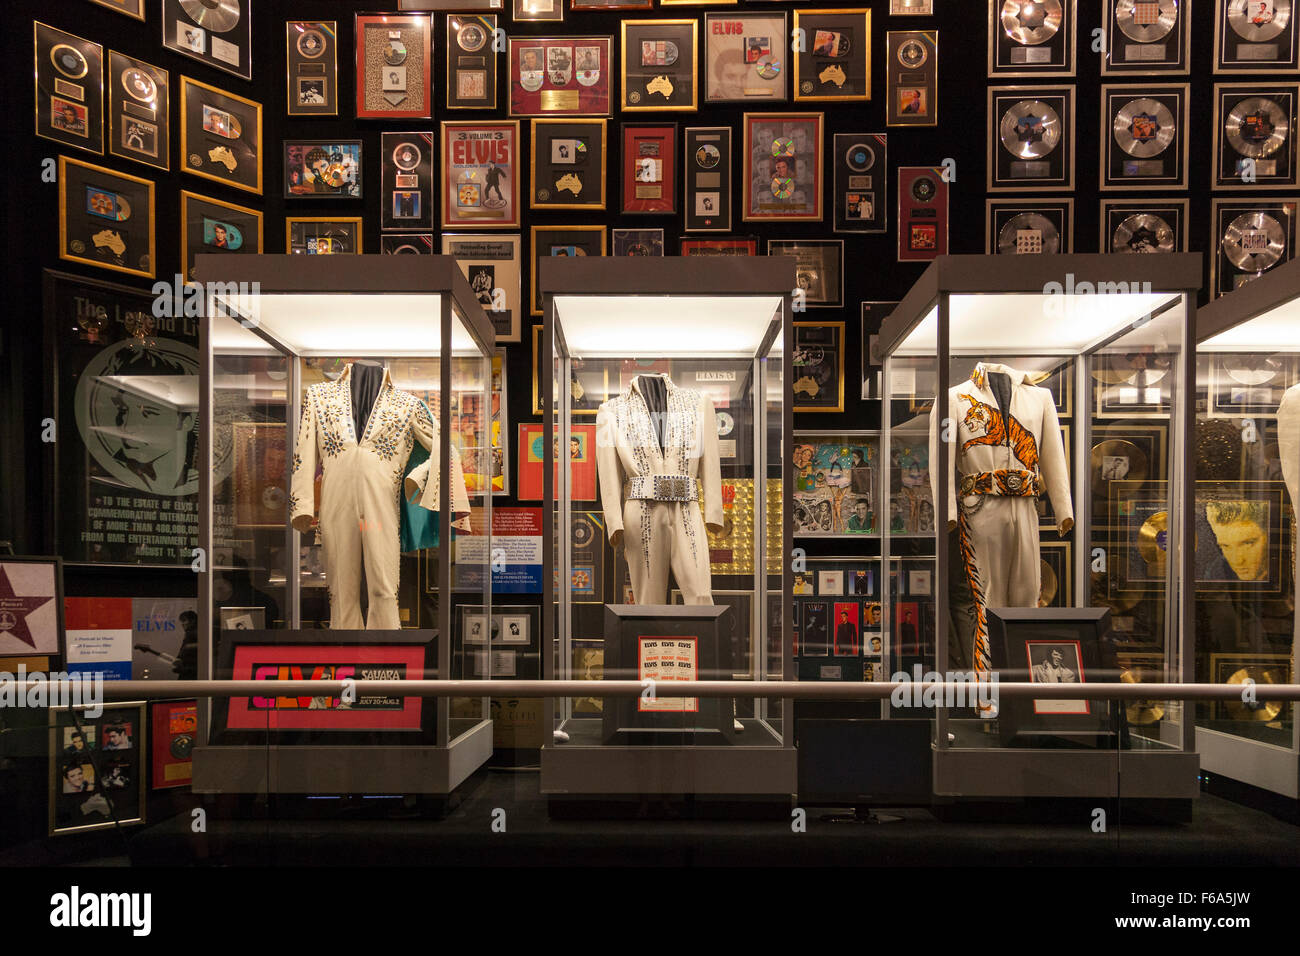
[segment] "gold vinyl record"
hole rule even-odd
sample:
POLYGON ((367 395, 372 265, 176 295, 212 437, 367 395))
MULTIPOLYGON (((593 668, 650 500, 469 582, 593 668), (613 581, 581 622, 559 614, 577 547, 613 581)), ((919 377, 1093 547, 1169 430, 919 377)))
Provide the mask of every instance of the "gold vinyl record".
POLYGON ((1058 577, 1052 566, 1045 559, 1040 559, 1041 571, 1040 595, 1038 601, 1038 607, 1042 608, 1051 606, 1057 594, 1059 587, 1058 577))
POLYGON ((1144 451, 1132 442, 1120 439, 1113 439, 1100 442, 1092 447, 1090 454, 1090 467, 1095 497, 1108 500, 1110 481, 1145 481, 1149 476, 1150 463, 1144 451))
POLYGON ((1059 251, 1060 237, 1056 226, 1044 216, 1038 213, 1027 212, 1015 215, 1004 224, 999 231, 997 243, 999 254, 1012 254, 1055 253, 1059 251))
POLYGON ((1167 253, 1175 251, 1175 240, 1174 231, 1163 218, 1152 213, 1136 213, 1126 217, 1116 226, 1112 238, 1111 246, 1113 251, 1123 253, 1167 253))
POLYGON ((1004 112, 999 125, 1000 140, 1006 150, 1020 159, 1035 159, 1044 157, 1051 153, 1059 143, 1062 135, 1062 125, 1058 113, 1048 104, 1035 100, 1020 100, 1004 112))
POLYGON ((1158 577, 1164 577, 1168 543, 1168 514, 1164 511, 1158 511, 1149 516, 1139 530, 1136 542, 1139 553, 1146 564, 1149 573, 1158 577))
POLYGON ((1246 272, 1261 272, 1271 267, 1281 260, 1285 250, 1285 230, 1273 215, 1263 212, 1249 212, 1236 217, 1227 227, 1222 238, 1223 252, 1230 262, 1239 269, 1246 272))
POLYGON ((343 165, 336 163, 328 166, 321 174, 321 178, 329 185, 336 188, 341 187, 345 181, 345 171, 343 165))
POLYGON ((1241 354, 1229 354, 1221 357, 1220 362, 1225 374, 1235 382, 1248 386, 1261 386, 1276 380, 1283 371, 1283 365, 1275 356, 1269 355, 1241 354))
POLYGON ((197 24, 217 33, 227 32, 235 27, 240 21, 241 11, 239 0, 179 0, 180 5, 185 14, 197 24))
POLYGON ((71 79, 79 79, 87 75, 89 67, 88 62, 80 50, 66 43, 60 43, 53 46, 50 51, 50 58, 57 71, 71 79))
POLYGON ((1286 112, 1272 99, 1260 95, 1240 100, 1229 112, 1224 124, 1225 135, 1235 150, 1242 156, 1258 159, 1270 156, 1278 151, 1286 141, 1289 130, 1289 121, 1286 112))
POLYGON ((1176 0, 1118 0, 1115 11, 1116 24, 1124 35, 1138 43, 1153 43, 1167 36, 1173 28, 1178 16, 1178 8, 1176 0))
POLYGON ((127 94, 134 99, 149 103, 153 101, 157 94, 156 84, 152 77, 142 69, 132 66, 124 70, 121 75, 121 83, 127 94))
MULTIPOLYGON (((1135 725, 1148 725, 1156 723, 1165 716, 1165 708, 1163 702, 1141 699, 1126 701, 1126 710, 1129 723, 1135 725)), ((1131 684, 1145 683, 1146 669, 1139 666, 1130 666, 1123 669, 1120 676, 1120 682, 1131 684)), ((1160 678, 1160 674, 1151 674, 1152 679, 1157 682, 1160 678)))
POLYGON ((1108 606, 1114 615, 1121 616, 1128 614, 1139 604, 1143 596, 1142 592, 1117 592, 1114 596, 1108 595, 1107 578, 1104 573, 1092 572, 1090 576, 1091 586, 1091 604, 1095 606, 1108 606))
POLYGON ((1004 0, 1001 11, 1001 24, 1006 34, 1015 42, 1022 45, 1039 45, 1051 39, 1060 29, 1063 16, 1061 0, 1004 0))
POLYGON ((1173 114, 1164 103, 1150 97, 1140 97, 1127 102, 1115 115, 1112 126, 1114 139, 1124 152, 1137 158, 1148 158, 1160 155, 1173 141, 1176 130, 1176 124, 1173 114))
POLYGON ((1290 19, 1292 0, 1272 0, 1266 3, 1259 0, 1228 0, 1227 19, 1232 29, 1244 40, 1255 43, 1266 42, 1282 34, 1290 19))
MULTIPOLYGON (((1232 719, 1262 722, 1269 722, 1278 718, 1283 709, 1284 702, 1275 700, 1261 700, 1251 703, 1238 700, 1225 701, 1225 709, 1232 719)), ((1244 685, 1249 679, 1259 685, 1274 685, 1286 683, 1285 667, 1255 664, 1244 666, 1232 674, 1226 682, 1231 685, 1244 685)))

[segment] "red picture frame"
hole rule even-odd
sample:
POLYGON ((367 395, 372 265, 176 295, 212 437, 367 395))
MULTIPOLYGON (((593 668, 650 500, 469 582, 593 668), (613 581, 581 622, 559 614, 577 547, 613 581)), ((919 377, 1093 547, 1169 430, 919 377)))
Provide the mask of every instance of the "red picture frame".
POLYGON ((490 121, 443 121, 441 125, 442 183, 441 222, 443 229, 518 229, 521 223, 520 200, 521 156, 520 123, 516 120, 490 121), (493 171, 503 168, 508 181, 504 190, 493 171))
POLYGON ((736 255, 745 256, 758 256, 758 239, 750 237, 712 239, 682 238, 680 242, 680 254, 684 256, 736 255))
MULTIPOLYGON (((543 501, 544 462, 542 457, 545 426, 541 423, 520 423, 518 457, 519 466, 518 501, 543 501)), ((570 425, 570 441, 578 443, 571 473, 571 501, 595 501, 597 497, 596 466, 596 426, 592 424, 570 425)), ((558 488, 558 467, 555 481, 558 488)))
MULTIPOLYGON (((355 15, 356 116, 360 119, 432 119, 432 20, 430 14, 359 14, 355 15), (418 99, 403 108, 394 103, 388 108, 376 106, 370 95, 374 87, 365 79, 380 68, 380 62, 398 71, 405 80, 401 90, 391 89, 387 91, 393 95, 403 91, 409 97, 412 90, 418 92, 418 99), (421 35, 414 51, 422 57, 416 64, 411 63, 410 49, 406 47, 404 38, 402 60, 393 64, 396 54, 389 58, 384 57, 382 41, 373 51, 368 41, 374 40, 375 27, 390 31, 419 30, 421 35), (409 68, 413 65, 418 68, 419 78, 412 76, 409 68), (379 59, 372 60, 367 52, 374 52, 379 59)), ((378 98, 384 98, 387 80, 382 80, 378 98)))
POLYGON ((152 790, 187 787, 192 782, 192 750, 197 738, 197 702, 193 700, 154 701, 151 706, 150 740, 152 759, 152 790))
POLYGON ((510 116, 609 116, 611 110, 612 36, 584 36, 580 37, 513 37, 509 39, 508 62, 510 81, 510 116), (594 67, 590 65, 593 54, 596 58, 594 67))
POLYGON ((623 173, 622 210, 623 214, 665 215, 676 214, 677 139, 678 129, 676 124, 637 124, 622 125, 622 169, 623 173))

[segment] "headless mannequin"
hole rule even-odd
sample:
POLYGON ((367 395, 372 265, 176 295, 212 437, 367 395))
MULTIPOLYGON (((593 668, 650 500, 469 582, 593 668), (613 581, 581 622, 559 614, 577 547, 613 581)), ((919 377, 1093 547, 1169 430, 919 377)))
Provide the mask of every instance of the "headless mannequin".
POLYGON ((363 435, 383 382, 384 368, 378 363, 366 360, 358 360, 353 363, 352 377, 350 381, 354 434, 358 436, 363 435))

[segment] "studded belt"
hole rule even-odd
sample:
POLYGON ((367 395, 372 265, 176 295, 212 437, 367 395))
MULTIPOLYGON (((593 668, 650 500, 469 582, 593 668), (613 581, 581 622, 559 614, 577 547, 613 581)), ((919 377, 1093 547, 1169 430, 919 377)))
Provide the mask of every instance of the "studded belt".
POLYGON ((959 491, 962 496, 977 495, 985 495, 1015 497, 1037 497, 1044 492, 1044 484, 1042 478, 1034 472, 1021 470, 1002 469, 989 472, 962 475, 959 484, 959 491))
POLYGON ((649 500, 671 502, 683 502, 697 500, 699 496, 696 479, 687 475, 673 475, 659 474, 632 477, 625 482, 624 495, 627 500, 649 500))

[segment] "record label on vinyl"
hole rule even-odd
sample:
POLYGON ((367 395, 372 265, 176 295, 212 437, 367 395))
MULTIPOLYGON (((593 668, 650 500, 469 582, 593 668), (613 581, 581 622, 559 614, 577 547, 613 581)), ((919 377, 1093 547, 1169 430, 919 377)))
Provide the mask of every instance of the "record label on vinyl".
POLYGON ((1168 148, 1175 136, 1176 126, 1173 115, 1165 104, 1152 98, 1143 97, 1128 102, 1117 112, 1113 125, 1113 134, 1117 143, 1127 154, 1139 158, 1150 158, 1158 155, 1168 148))
POLYGON ((1059 143, 1062 135, 1062 125, 1058 113, 1048 104, 1035 100, 1022 100, 1009 108, 1001 119, 999 132, 1002 145, 1013 155, 1022 159, 1039 159, 1051 153, 1059 143))
POLYGON ((1289 22, 1291 11, 1291 0, 1229 0, 1227 20, 1234 32, 1244 40, 1254 43, 1266 42, 1281 35, 1289 22))
POLYGON ((1167 36, 1173 28, 1177 19, 1178 11, 1176 0, 1118 0, 1115 12, 1116 24, 1124 35, 1137 43, 1152 43, 1160 40, 1167 36))
POLYGON ((1048 41, 1059 31, 1062 22, 1063 12, 1060 0, 1004 0, 1001 11, 1001 23, 1006 34, 1015 42, 1022 45, 1038 45, 1048 41))
POLYGON ((1015 215, 1004 224, 999 231, 998 242, 998 254, 1033 254, 1044 253, 1051 254, 1059 251, 1060 237, 1056 226, 1046 217, 1039 213, 1027 212, 1015 215))

